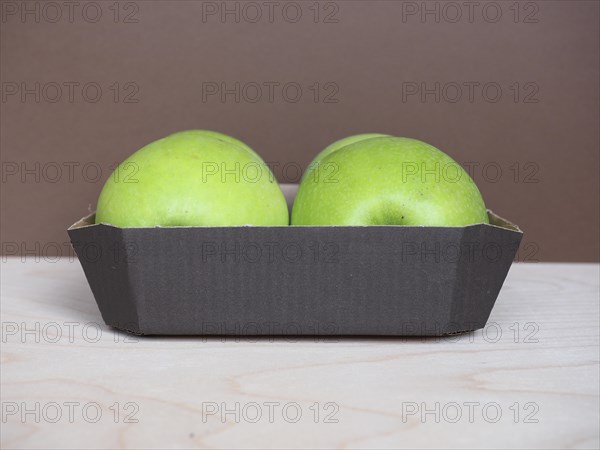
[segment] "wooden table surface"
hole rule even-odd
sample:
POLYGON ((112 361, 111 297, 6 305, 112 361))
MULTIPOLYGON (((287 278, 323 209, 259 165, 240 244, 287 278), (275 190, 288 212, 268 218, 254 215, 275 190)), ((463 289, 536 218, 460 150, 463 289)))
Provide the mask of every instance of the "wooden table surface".
POLYGON ((486 328, 469 334, 444 338, 213 338, 136 338, 105 327, 77 260, 4 259, 1 265, 2 350, 1 354, 2 448, 377 448, 560 448, 599 448, 599 435, 599 266, 595 264, 513 264, 486 328))

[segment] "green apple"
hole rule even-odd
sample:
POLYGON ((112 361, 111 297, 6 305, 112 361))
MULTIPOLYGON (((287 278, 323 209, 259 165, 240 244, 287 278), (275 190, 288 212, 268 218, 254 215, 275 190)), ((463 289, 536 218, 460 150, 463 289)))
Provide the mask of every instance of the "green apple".
POLYGON ((239 140, 217 132, 200 130, 190 130, 176 133, 146 145, 121 163, 106 182, 98 199, 96 223, 105 223, 123 227, 184 226, 234 226, 253 225, 260 226, 289 224, 289 214, 285 198, 272 172, 256 152, 239 140))
POLYGON ((330 166, 335 168, 335 174, 326 178, 308 175, 301 182, 292 210, 292 225, 383 225, 462 226, 479 223, 488 223, 487 211, 478 188, 465 170, 449 156, 427 143, 414 139, 389 136, 382 136, 359 140, 331 149, 327 147, 328 154, 316 156, 320 166, 330 166))

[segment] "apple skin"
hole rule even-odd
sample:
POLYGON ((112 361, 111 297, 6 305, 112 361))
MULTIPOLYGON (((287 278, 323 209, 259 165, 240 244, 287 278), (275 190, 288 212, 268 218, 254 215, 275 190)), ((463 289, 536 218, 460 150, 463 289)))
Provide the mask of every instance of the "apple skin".
POLYGON ((388 136, 364 139, 336 149, 324 157, 317 156, 322 166, 330 165, 336 168, 337 173, 328 179, 309 175, 302 180, 292 210, 292 225, 331 225, 354 226, 380 225, 433 226, 461 226, 489 222, 485 205, 477 187, 466 171, 450 157, 433 146, 415 139, 388 136))
POLYGON ((244 148, 254 155, 259 159, 263 161, 259 154, 254 151, 253 149, 243 142, 231 136, 218 132, 210 130, 185 130, 169 135, 172 136, 179 136, 177 137, 188 136, 211 137, 244 148))
POLYGON ((373 138, 380 137, 387 137, 388 135, 376 133, 366 133, 362 134, 354 135, 335 141, 324 149, 312 160, 304 174, 303 179, 309 176, 308 174, 312 173, 313 170, 318 167, 318 166, 323 159, 339 149, 351 144, 373 138))
POLYGON ((96 223, 105 223, 121 227, 190 226, 285 226, 289 224, 289 214, 285 198, 274 176, 261 158, 250 147, 234 138, 216 132, 200 130, 190 130, 173 134, 148 144, 123 161, 106 182, 99 196, 96 215, 96 223))

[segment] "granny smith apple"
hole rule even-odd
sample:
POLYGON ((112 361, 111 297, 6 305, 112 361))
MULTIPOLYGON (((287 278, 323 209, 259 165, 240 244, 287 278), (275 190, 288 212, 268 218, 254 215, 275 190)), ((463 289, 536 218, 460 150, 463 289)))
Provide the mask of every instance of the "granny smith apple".
POLYGON ((120 164, 105 184, 98 199, 96 223, 105 223, 121 227, 196 226, 289 225, 289 215, 285 198, 272 172, 256 152, 239 140, 217 132, 201 130, 190 130, 173 134, 143 147, 120 164))
POLYGON ((303 178, 293 205, 291 225, 386 225, 461 226, 479 223, 488 223, 487 211, 479 190, 466 171, 450 157, 430 144, 414 139, 389 136, 380 136, 356 141, 336 148, 324 156, 318 155, 319 164, 334 166, 337 173, 327 179, 310 176, 303 178))

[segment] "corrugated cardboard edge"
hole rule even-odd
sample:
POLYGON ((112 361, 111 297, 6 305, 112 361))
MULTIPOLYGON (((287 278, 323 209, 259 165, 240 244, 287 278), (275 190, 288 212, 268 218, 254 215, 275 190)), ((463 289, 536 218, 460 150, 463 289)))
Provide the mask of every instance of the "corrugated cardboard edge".
MULTIPOLYGON (((496 227, 505 229, 523 234, 523 231, 515 224, 493 212, 493 211, 489 209, 487 210, 490 223, 484 225, 496 227)), ((99 224, 95 223, 95 217, 96 213, 95 211, 81 218, 71 225, 66 231, 70 231, 85 227, 96 226, 105 226, 120 229, 122 228, 107 224, 99 224)), ((204 227, 179 227, 182 228, 206 228, 204 227)), ((480 223, 466 226, 482 225, 480 223)), ((290 227, 294 227, 291 224, 290 227)))
POLYGON ((71 225, 67 230, 68 231, 74 230, 80 228, 86 227, 87 226, 96 225, 95 221, 95 217, 96 213, 95 211, 83 217, 71 225))

